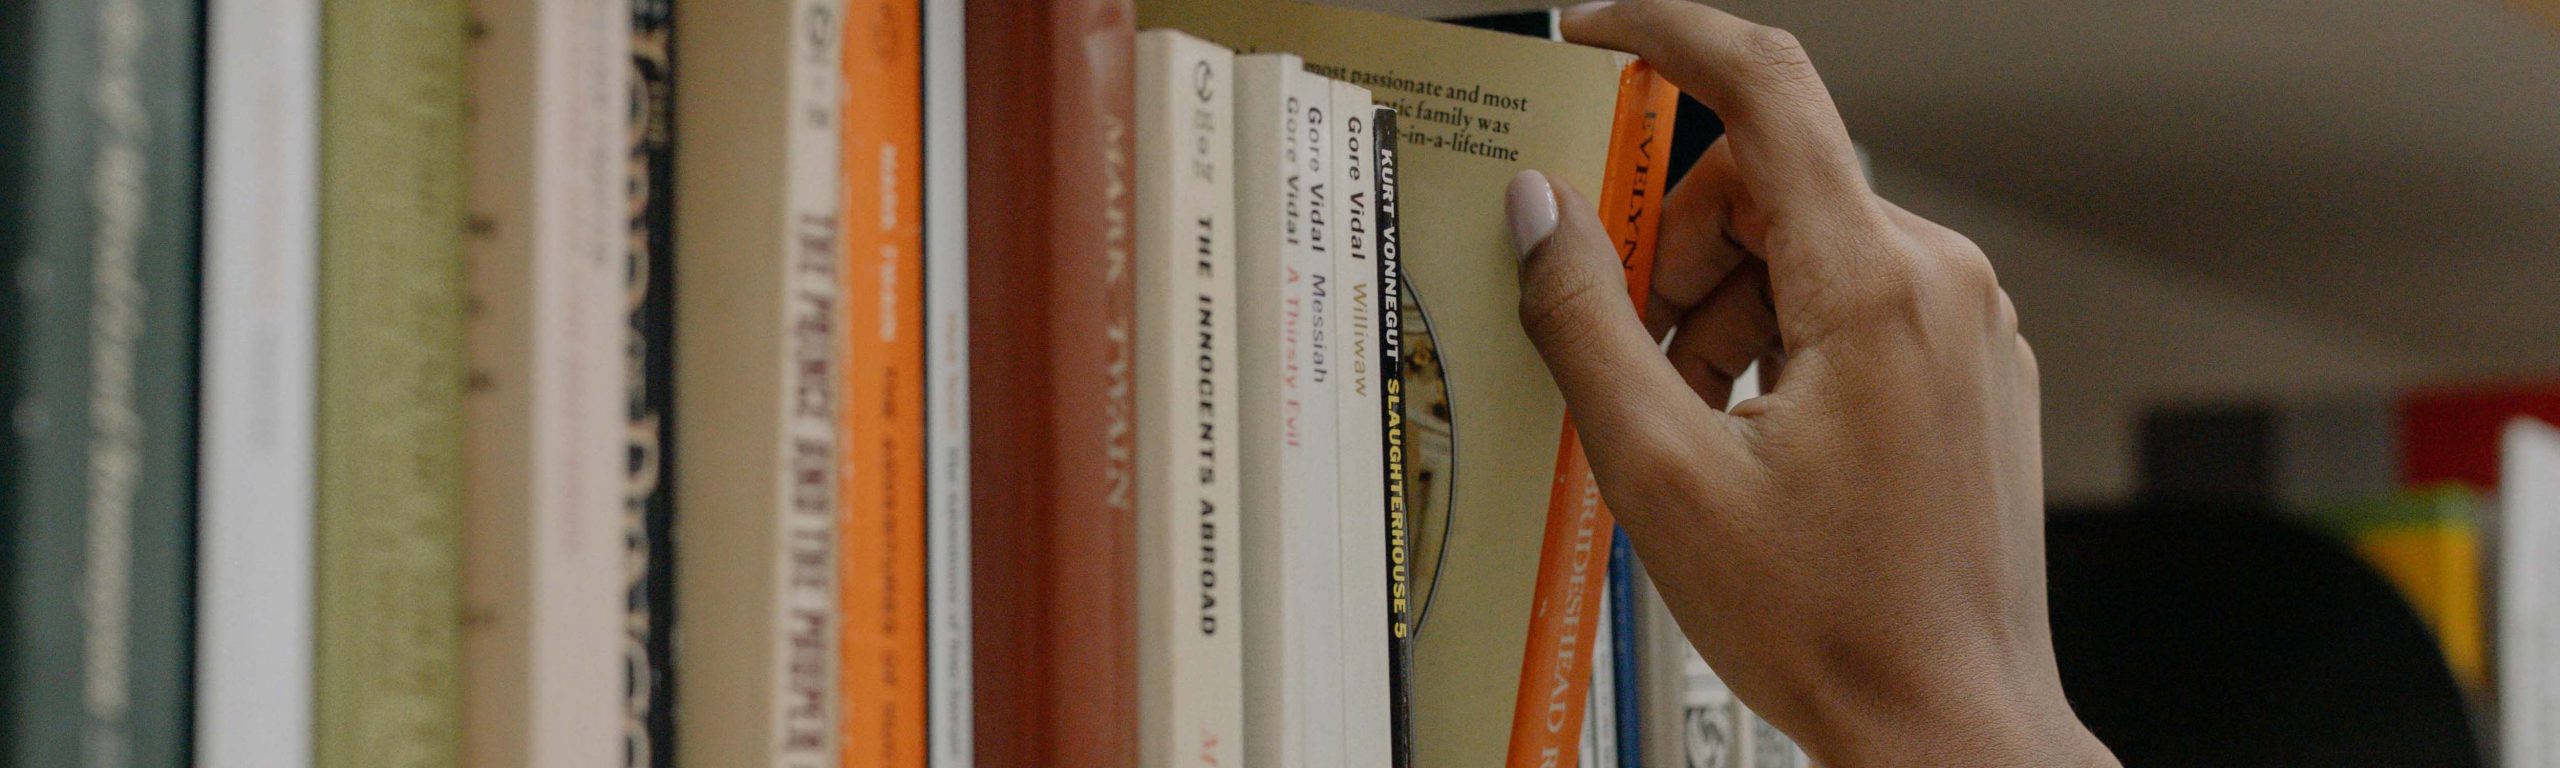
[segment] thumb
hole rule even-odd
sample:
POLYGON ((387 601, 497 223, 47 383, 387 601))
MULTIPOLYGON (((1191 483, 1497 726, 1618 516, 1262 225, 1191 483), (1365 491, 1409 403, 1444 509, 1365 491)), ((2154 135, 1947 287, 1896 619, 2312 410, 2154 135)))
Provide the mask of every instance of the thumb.
POLYGON ((1506 191, 1506 205, 1520 257, 1520 313, 1523 326, 1561 390, 1592 465, 1606 488, 1613 477, 1654 482, 1727 468, 1741 454, 1735 425, 1716 423, 1730 418, 1707 407, 1686 384, 1639 320, 1617 252, 1594 207, 1575 190, 1534 170, 1516 175, 1506 191))

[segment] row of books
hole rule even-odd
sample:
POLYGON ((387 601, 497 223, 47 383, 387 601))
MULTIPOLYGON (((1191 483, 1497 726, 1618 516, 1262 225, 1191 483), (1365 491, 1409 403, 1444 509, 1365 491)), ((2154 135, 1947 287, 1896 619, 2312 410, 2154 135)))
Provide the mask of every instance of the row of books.
POLYGON ((757 0, 40 0, 11 6, 0 99, 0 227, 15 297, 0 308, 0 389, 11 424, 0 473, 0 766, 1150 765, 1732 765, 1784 739, 1747 716, 1687 648, 1610 527, 1552 385, 1520 330, 1499 190, 1522 167, 1595 191, 1643 291, 1674 93, 1629 56, 1456 26, 1270 0, 757 0))

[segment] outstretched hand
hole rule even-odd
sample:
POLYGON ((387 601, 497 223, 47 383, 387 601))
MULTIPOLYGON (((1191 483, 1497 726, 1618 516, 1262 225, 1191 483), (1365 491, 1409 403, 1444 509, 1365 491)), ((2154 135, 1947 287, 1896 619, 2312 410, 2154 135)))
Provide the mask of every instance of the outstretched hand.
POLYGON ((1629 306, 1617 257, 1590 200, 1534 171, 1516 177, 1506 195, 1522 260, 1521 319, 1571 408, 1601 490, 1688 636, 1737 694, 1826 765, 2114 765, 2072 713, 2059 685, 2046 612, 2037 369, 2013 308, 1983 253, 1967 238, 1878 198, 1868 186, 1843 122, 1804 50, 1789 34, 1681 0, 1631 0, 1574 7, 1562 17, 1568 40, 1635 53, 1720 115, 1728 130, 1666 198, 1646 322, 1629 306), (1734 379, 1759 361, 1769 391, 1724 410, 1734 379))

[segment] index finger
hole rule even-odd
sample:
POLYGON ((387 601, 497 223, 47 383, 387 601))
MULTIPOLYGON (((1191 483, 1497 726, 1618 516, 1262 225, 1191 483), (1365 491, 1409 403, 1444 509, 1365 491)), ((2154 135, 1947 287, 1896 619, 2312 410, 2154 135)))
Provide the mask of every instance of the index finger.
POLYGON ((1567 9, 1561 16, 1561 29, 1569 41, 1632 53, 1652 64, 1667 80, 1715 111, 1722 120, 1744 186, 1778 218, 1872 217, 1870 193, 1848 133, 1832 99, 1796 38, 1782 30, 1759 25, 1703 5, 1679 0, 1626 0, 1589 3, 1567 9))

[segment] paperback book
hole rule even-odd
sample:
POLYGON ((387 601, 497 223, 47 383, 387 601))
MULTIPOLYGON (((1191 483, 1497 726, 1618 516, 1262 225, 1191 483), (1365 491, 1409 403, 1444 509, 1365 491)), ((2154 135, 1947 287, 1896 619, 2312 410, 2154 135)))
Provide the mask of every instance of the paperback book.
POLYGON ((1242 634, 1250 631, 1239 609, 1250 596, 1239 577, 1235 257, 1232 53, 1179 32, 1152 29, 1137 35, 1136 297, 1138 472, 1140 765, 1220 767, 1243 760, 1242 634))
POLYGON ((1285 51, 1302 56, 1311 71, 1369 89, 1377 102, 1398 112, 1402 232, 1401 329, 1412 628, 1411 729, 1415 766, 1457 768, 1572 760, 1580 732, 1609 525, 1565 432, 1562 401, 1517 321, 1516 261, 1499 196, 1513 173, 1534 167, 1591 195, 1622 230, 1632 285, 1641 290, 1650 255, 1652 207, 1635 204, 1660 198, 1674 91, 1626 54, 1423 21, 1279 0, 1151 0, 1140 4, 1140 25, 1183 30, 1240 51, 1285 51), (1523 685, 1523 680, 1560 680, 1565 686, 1523 685))

